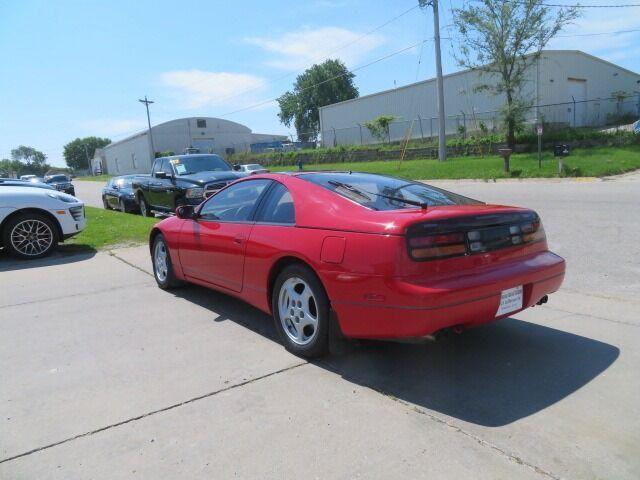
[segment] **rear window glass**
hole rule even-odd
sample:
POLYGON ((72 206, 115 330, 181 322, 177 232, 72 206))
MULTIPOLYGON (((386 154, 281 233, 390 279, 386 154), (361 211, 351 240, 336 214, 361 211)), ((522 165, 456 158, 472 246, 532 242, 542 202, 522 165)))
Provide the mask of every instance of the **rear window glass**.
POLYGON ((299 178, 312 182, 373 210, 392 210, 412 208, 419 208, 423 205, 432 206, 481 204, 481 202, 432 186, 399 178, 365 173, 332 173, 318 173, 300 174, 299 178))

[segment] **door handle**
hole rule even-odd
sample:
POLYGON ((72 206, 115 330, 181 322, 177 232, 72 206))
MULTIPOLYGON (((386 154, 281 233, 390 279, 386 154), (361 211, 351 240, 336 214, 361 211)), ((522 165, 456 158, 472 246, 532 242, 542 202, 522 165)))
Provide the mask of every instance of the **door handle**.
POLYGON ((234 238, 234 243, 238 244, 242 244, 244 240, 245 239, 241 236, 238 236, 234 238))

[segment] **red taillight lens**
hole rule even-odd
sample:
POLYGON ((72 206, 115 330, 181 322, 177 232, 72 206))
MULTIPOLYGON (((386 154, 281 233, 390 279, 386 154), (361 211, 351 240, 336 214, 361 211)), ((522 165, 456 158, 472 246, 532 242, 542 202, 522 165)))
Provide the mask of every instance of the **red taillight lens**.
POLYGON ((509 215, 476 217, 470 219, 449 219, 435 223, 416 224, 407 230, 407 244, 409 255, 413 260, 420 261, 465 255, 472 255, 546 240, 545 233, 539 218, 535 212, 527 212, 509 215))
POLYGON ((440 258, 458 255, 464 255, 466 251, 464 232, 451 233, 432 235, 418 236, 410 238, 408 242, 409 246, 409 252, 411 257, 417 260, 424 260, 434 258, 440 258))

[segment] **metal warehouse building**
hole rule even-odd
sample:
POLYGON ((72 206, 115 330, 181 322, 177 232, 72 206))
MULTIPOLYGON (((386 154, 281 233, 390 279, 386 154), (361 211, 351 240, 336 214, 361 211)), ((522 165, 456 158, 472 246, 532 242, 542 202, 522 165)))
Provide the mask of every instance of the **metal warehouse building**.
MULTIPOLYGON (((215 153, 225 157, 230 153, 249 151, 252 143, 269 142, 288 140, 286 136, 253 133, 248 127, 232 121, 209 117, 193 117, 169 121, 152 127, 151 135, 155 152, 173 151, 176 155, 182 153, 188 148, 196 148, 201 153, 215 153)), ((96 163, 99 162, 103 171, 113 175, 136 173, 146 173, 150 171, 153 157, 150 138, 147 129, 122 140, 110 144, 94 153, 94 172, 96 163)))
MULTIPOLYGON (((545 123, 561 126, 601 126, 627 115, 640 116, 640 75, 583 52, 571 50, 545 50, 538 61, 528 69, 522 97, 538 105, 540 116, 545 123)), ((398 88, 322 107, 320 113, 321 136, 323 145, 379 143, 363 124, 380 115, 393 115, 398 118, 390 126, 389 137, 392 142, 408 137, 425 138, 438 136, 436 84, 435 78, 398 88)), ((478 88, 483 85, 492 83, 492 77, 471 69, 444 76, 444 91, 447 135, 461 132, 463 125, 466 132, 498 128, 500 123, 499 112, 505 99, 478 88)), ((536 108, 530 108, 526 114, 527 121, 533 123, 536 118, 536 108)))

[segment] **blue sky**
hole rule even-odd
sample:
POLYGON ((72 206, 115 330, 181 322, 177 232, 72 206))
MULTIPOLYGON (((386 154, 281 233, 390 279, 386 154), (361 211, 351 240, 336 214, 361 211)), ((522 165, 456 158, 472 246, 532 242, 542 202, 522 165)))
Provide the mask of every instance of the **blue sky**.
MULTIPOLYGON (((276 102, 265 102, 290 89, 296 74, 328 55, 340 58, 351 68, 362 65, 433 36, 431 15, 417 8, 371 34, 366 33, 416 5, 417 0, 390 0, 204 1, 171 2, 162 0, 58 1, 0 0, 0 55, 3 67, 0 77, 0 158, 9 158, 11 149, 23 143, 44 151, 53 165, 64 165, 62 146, 73 138, 91 135, 104 136, 116 140, 146 127, 144 108, 137 100, 146 94, 156 102, 151 109, 153 124, 180 117, 202 115, 225 118, 245 124, 258 133, 295 133, 278 122, 276 102), (233 112, 263 102, 259 108, 233 112)), ((362 95, 434 76, 433 43, 425 43, 422 50, 417 47, 357 72, 355 81, 362 95)), ((552 48, 581 49, 632 70, 640 72, 640 32, 584 37, 567 36, 553 40, 552 48)), ((568 35, 640 29, 640 9, 587 9, 582 19, 562 33, 568 35)), ((461 4, 460 0, 441 0, 442 37, 451 37, 451 8, 461 4)), ((458 70, 451 53, 456 44, 455 37, 443 39, 443 68, 446 73, 458 70)), ((607 3, 600 0, 581 0, 582 5, 607 3)))

